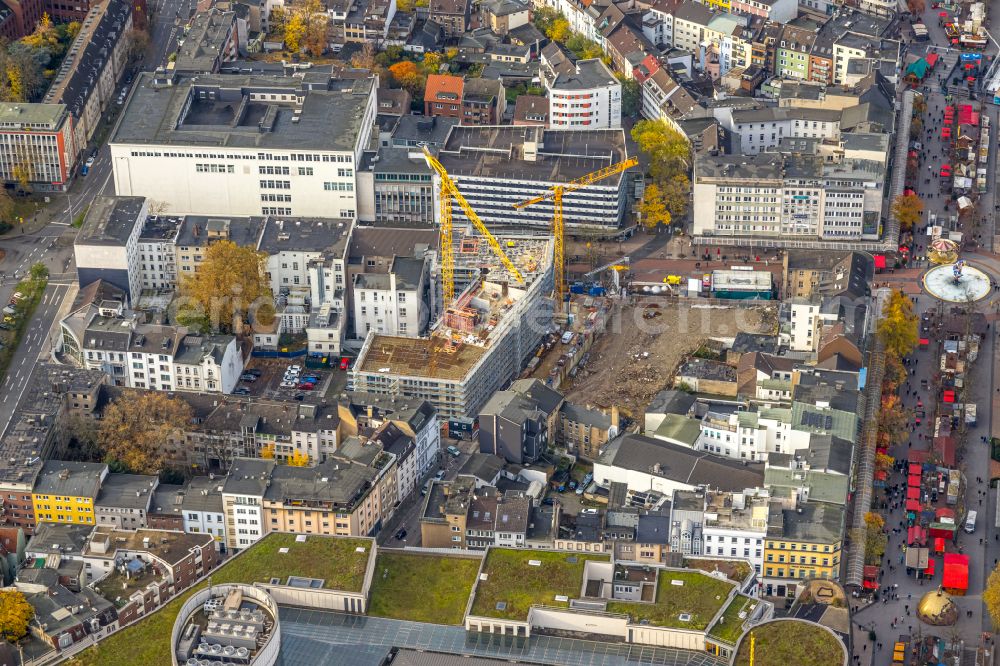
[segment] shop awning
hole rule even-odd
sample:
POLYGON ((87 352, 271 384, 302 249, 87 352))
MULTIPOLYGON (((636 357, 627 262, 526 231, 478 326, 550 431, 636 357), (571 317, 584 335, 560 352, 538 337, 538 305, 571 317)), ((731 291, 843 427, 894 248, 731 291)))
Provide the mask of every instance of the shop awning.
POLYGON ((914 545, 925 546, 927 536, 925 530, 916 524, 915 526, 910 526, 907 531, 907 545, 914 545))
POLYGON ((923 57, 931 66, 935 65, 939 58, 939 55, 936 53, 930 53, 923 57))
POLYGON ((919 487, 921 484, 921 475, 910 475, 908 478, 908 487, 919 487))
POLYGON ((955 553, 945 553, 943 560, 943 573, 942 586, 947 590, 954 590, 963 592, 968 589, 968 577, 969 559, 967 555, 955 553))
POLYGON ((928 558, 927 565, 923 572, 924 575, 928 577, 933 577, 935 573, 935 560, 929 557, 928 558))
POLYGON ((917 463, 909 463, 908 468, 908 472, 910 475, 917 474, 921 474, 922 470, 921 464, 917 463))
POLYGON ((955 516, 955 510, 945 507, 941 507, 936 510, 935 515, 936 519, 946 518, 950 518, 953 520, 955 516))
POLYGON ((938 537, 934 539, 934 548, 935 552, 939 553, 943 553, 945 549, 945 541, 943 537, 938 537))
POLYGON ((907 499, 905 507, 907 511, 916 512, 920 510, 920 502, 915 499, 907 499))
POLYGON ((923 346, 929 345, 929 339, 927 338, 920 338, 919 340, 919 344, 923 346))
POLYGON ((886 256, 877 254, 874 257, 874 264, 876 269, 886 269, 886 256))
POLYGON ((945 390, 942 396, 943 402, 948 403, 955 403, 955 392, 952 390, 945 390))
POLYGON ((907 499, 920 500, 920 489, 916 487, 911 487, 907 489, 907 499))
POLYGON ((876 581, 864 579, 863 582, 863 588, 869 590, 877 590, 879 587, 879 583, 876 581))

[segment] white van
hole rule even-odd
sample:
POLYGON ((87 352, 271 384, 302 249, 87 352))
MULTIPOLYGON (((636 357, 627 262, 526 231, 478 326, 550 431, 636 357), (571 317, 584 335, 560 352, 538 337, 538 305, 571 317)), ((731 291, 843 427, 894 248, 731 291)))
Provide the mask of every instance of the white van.
POLYGON ((967 515, 964 527, 964 531, 970 534, 974 532, 976 527, 977 511, 973 510, 970 510, 967 515))

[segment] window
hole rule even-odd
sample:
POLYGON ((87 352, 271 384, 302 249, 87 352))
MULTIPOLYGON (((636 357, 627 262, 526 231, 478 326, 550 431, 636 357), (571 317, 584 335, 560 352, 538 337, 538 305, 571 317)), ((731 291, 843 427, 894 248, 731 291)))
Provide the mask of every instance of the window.
POLYGON ((303 176, 313 176, 313 167, 298 167, 298 175, 303 176))
POLYGON ((349 168, 338 168, 337 173, 338 177, 353 177, 354 173, 353 174, 353 169, 349 168))

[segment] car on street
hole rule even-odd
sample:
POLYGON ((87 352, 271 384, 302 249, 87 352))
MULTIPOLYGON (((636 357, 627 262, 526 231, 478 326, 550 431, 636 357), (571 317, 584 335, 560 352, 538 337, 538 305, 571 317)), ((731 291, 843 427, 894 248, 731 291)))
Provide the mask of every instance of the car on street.
POLYGON ((249 388, 245 387, 237 387, 233 392, 234 394, 239 395, 248 395, 251 393, 250 392, 249 388))
POLYGON ((407 530, 404 528, 400 528, 395 534, 395 538, 398 540, 402 541, 407 535, 407 530))
POLYGON ((444 470, 439 470, 435 475, 435 480, 439 481, 443 480, 446 473, 444 470))
POLYGON ((456 458, 460 456, 461 452, 457 447, 453 446, 448 446, 446 450, 449 455, 456 458))

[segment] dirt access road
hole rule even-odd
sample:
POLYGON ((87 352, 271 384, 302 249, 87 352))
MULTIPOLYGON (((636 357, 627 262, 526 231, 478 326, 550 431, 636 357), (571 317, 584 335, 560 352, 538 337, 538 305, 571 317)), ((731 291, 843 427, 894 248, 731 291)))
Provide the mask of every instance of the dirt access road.
POLYGON ((655 394, 668 386, 679 362, 687 355, 693 352, 708 338, 733 338, 739 330, 756 333, 773 332, 776 326, 776 309, 772 304, 755 307, 727 307, 702 304, 668 303, 658 300, 662 314, 652 319, 644 319, 641 313, 648 308, 645 303, 625 304, 610 321, 606 331, 592 348, 586 368, 582 368, 571 385, 564 387, 567 400, 580 404, 588 404, 606 408, 616 403, 625 415, 638 418, 655 394))

